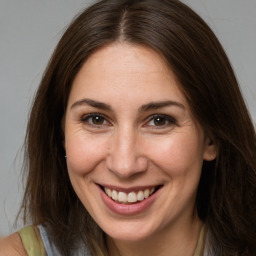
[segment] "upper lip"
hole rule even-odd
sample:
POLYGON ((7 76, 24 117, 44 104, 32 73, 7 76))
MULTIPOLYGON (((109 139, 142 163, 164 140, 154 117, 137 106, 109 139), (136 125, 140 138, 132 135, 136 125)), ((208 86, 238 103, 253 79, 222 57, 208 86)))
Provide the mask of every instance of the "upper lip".
POLYGON ((112 190, 116 190, 116 191, 129 193, 130 192, 136 192, 142 190, 142 191, 148 189, 155 188, 161 186, 160 184, 152 185, 138 186, 128 187, 124 187, 112 185, 104 184, 98 184, 99 186, 104 188, 108 188, 112 190))

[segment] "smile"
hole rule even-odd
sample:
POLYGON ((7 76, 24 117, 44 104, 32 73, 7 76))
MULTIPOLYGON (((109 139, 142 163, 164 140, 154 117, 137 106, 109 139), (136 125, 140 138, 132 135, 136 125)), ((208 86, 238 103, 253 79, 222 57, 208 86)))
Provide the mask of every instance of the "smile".
POLYGON ((145 199, 149 197, 156 191, 158 187, 149 188, 142 190, 136 191, 132 191, 128 193, 121 191, 119 191, 105 187, 104 186, 104 191, 108 197, 117 202, 123 204, 132 204, 143 201, 145 199))

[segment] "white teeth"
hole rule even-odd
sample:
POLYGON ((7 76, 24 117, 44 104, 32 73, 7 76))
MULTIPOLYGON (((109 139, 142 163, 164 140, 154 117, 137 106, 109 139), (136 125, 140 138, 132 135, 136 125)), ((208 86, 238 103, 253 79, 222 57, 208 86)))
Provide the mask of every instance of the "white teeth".
POLYGON ((116 201, 118 198, 118 196, 117 191, 113 190, 112 193, 111 198, 112 196, 112 199, 116 201))
POLYGON ((128 195, 128 200, 126 201, 130 202, 130 203, 138 201, 137 200, 137 196, 135 192, 130 192, 128 195))
POLYGON ((147 198, 149 197, 149 193, 150 193, 149 189, 146 189, 144 192, 144 197, 147 198))
POLYGON ((106 194, 115 201, 117 201, 124 204, 129 203, 136 203, 137 201, 141 201, 147 198, 152 194, 154 193, 155 189, 156 188, 146 189, 143 191, 141 190, 136 193, 137 192, 129 192, 128 194, 124 192, 117 192, 116 190, 112 190, 108 188, 104 188, 106 194))
POLYGON ((111 197, 112 193, 110 189, 109 188, 105 188, 105 191, 108 196, 111 197))
POLYGON ((145 200, 144 199, 144 195, 143 191, 139 191, 137 195, 138 202, 139 201, 145 200))
POLYGON ((119 202, 123 202, 123 203, 127 202, 127 194, 123 192, 119 192, 118 195, 118 200, 119 202))

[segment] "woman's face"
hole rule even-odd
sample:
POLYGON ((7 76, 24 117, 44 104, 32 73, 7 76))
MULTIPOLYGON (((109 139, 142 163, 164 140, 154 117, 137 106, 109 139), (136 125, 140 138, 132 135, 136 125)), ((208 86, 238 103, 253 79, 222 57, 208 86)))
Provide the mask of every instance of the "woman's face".
POLYGON ((117 43, 105 47, 92 54, 82 67, 75 79, 70 94, 64 123, 65 137, 64 145, 66 150, 68 171, 74 189, 83 204, 90 214, 102 229, 111 237, 115 239, 130 241, 137 241, 158 234, 171 231, 174 226, 178 227, 192 220, 195 208, 196 193, 200 177, 203 160, 211 160, 215 158, 215 152, 214 147, 192 115, 187 101, 180 89, 173 73, 169 70, 161 57, 150 48, 122 43, 117 43))

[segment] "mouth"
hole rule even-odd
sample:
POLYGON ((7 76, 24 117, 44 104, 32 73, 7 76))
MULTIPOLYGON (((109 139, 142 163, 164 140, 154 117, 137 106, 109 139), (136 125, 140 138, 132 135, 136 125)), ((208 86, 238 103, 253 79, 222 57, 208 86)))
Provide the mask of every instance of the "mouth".
POLYGON ((110 189, 112 188, 100 186, 104 193, 110 198, 114 201, 121 204, 135 204, 141 202, 146 199, 153 195, 154 193, 162 187, 162 185, 157 186, 151 187, 145 189, 130 191, 129 192, 119 191, 115 189, 110 189))

